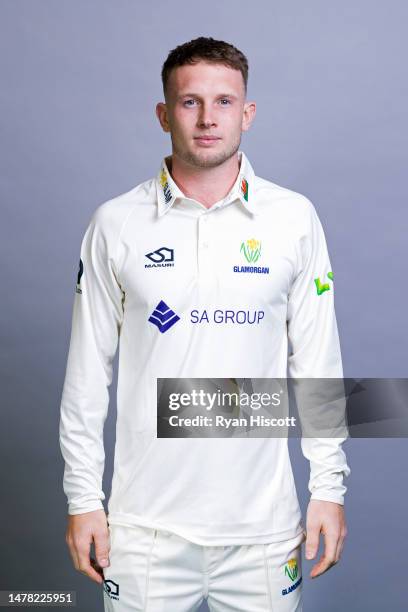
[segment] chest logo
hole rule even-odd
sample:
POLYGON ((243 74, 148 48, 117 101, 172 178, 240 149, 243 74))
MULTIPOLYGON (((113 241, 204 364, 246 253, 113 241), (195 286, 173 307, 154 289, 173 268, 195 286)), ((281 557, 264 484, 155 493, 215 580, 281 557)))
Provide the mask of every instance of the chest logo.
POLYGON ((158 328, 161 333, 164 333, 170 329, 180 318, 163 300, 160 300, 148 320, 158 328))
POLYGON ((151 263, 145 264, 145 268, 160 267, 169 267, 174 266, 174 249, 166 247, 162 247, 144 255, 149 259, 151 263))
POLYGON ((242 242, 240 250, 244 253, 245 258, 248 263, 255 263, 259 258, 261 254, 261 241, 252 238, 243 242, 242 242))
MULTIPOLYGON (((241 243, 240 252, 242 252, 245 259, 249 264, 253 264, 257 262, 261 255, 261 241, 254 238, 245 240, 241 243)), ((256 273, 269 274, 269 267, 258 266, 250 265, 251 266, 245 265, 243 266, 235 265, 233 267, 233 272, 252 273, 256 273)))

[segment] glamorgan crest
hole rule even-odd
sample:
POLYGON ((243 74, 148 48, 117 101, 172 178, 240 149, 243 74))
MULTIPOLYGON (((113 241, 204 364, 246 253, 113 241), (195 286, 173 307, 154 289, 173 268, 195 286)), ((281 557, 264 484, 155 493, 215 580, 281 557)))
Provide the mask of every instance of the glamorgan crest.
POLYGON ((286 563, 285 568, 285 575, 286 575, 293 581, 297 578, 298 574, 298 567, 296 558, 292 558, 286 563))
POLYGON ((261 254, 261 241, 254 239, 256 238, 252 238, 243 242, 242 242, 240 250, 242 251, 246 259, 249 263, 253 263, 257 261, 261 254))
MULTIPOLYGON (((240 252, 242 252, 245 258, 248 263, 252 264, 256 263, 259 259, 261 255, 261 241, 254 238, 250 238, 242 242, 240 248, 240 252)), ((233 265, 233 272, 250 273, 254 273, 269 274, 269 267, 261 266, 249 265, 233 265)))

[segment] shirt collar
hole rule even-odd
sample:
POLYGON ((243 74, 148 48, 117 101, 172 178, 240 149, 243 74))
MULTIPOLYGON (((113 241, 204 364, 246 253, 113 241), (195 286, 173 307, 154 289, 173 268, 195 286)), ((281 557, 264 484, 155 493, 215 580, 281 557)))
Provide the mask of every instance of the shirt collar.
MULTIPOLYGON (((235 200, 239 200, 246 210, 252 214, 256 214, 255 203, 255 195, 254 191, 255 175, 254 171, 248 159, 242 151, 239 151, 240 169, 236 180, 232 188, 225 198, 212 206, 209 210, 223 206, 235 200)), ((161 216, 170 210, 178 198, 183 199, 187 198, 176 184, 172 178, 168 168, 169 155, 163 159, 156 178, 157 201, 158 207, 158 215, 161 216)))

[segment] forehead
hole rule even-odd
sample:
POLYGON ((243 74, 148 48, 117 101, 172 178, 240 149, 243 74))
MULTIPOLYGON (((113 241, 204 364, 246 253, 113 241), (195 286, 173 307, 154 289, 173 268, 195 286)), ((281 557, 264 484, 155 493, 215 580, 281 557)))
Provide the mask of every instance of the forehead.
POLYGON ((207 93, 216 93, 219 91, 225 93, 225 89, 227 88, 237 95, 243 94, 245 89, 243 77, 240 71, 223 64, 200 61, 194 64, 187 64, 173 68, 169 75, 168 84, 168 90, 173 94, 180 95, 184 93, 191 92, 206 94, 207 93))

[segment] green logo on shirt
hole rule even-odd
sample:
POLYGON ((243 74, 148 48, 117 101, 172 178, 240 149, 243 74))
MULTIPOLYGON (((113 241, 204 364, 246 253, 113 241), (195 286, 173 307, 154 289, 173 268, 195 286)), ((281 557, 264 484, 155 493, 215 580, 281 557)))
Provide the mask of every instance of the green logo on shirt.
POLYGON ((246 259, 249 263, 253 263, 257 261, 261 254, 261 242, 253 238, 242 242, 240 250, 241 252, 242 250, 246 259))
POLYGON ((286 563, 285 567, 285 571, 284 569, 285 575, 286 575, 293 581, 297 578, 298 574, 298 567, 296 558, 292 558, 286 563))
MULTIPOLYGON (((330 286, 329 283, 322 283, 319 277, 315 279, 314 280, 317 291, 317 295, 320 295, 326 291, 330 290, 330 286)), ((334 272, 330 271, 327 273, 327 277, 332 281, 333 281, 333 273, 334 272)))
POLYGON ((240 189, 241 189, 241 193, 242 193, 245 200, 248 201, 248 183, 246 179, 244 178, 242 178, 240 189))

